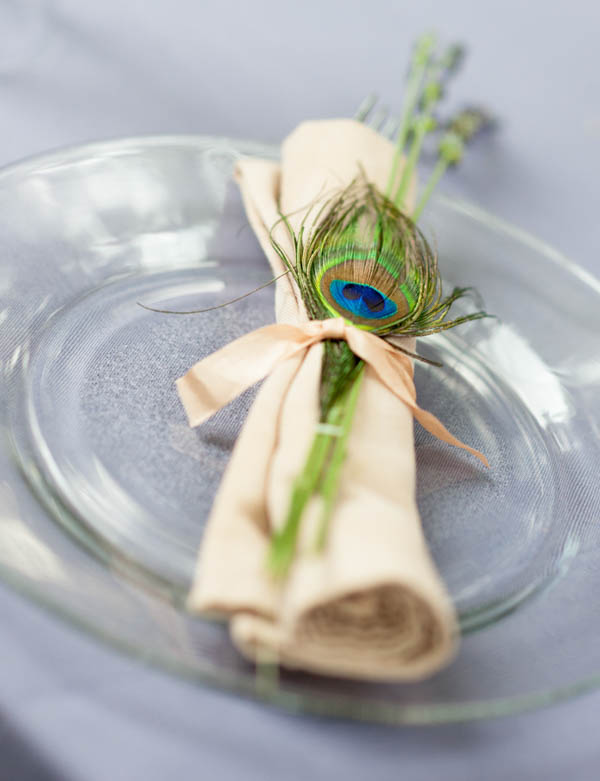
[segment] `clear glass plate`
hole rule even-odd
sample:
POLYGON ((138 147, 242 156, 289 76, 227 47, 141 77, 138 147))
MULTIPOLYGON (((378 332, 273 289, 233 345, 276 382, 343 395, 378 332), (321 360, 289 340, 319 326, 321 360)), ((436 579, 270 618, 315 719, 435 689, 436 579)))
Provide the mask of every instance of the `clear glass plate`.
POLYGON ((253 667, 238 656, 223 625, 188 615, 183 607, 207 513, 253 394, 247 393, 198 430, 189 430, 172 382, 193 363, 226 342, 273 319, 271 288, 211 314, 181 317, 150 313, 135 302, 176 309, 206 307, 240 295, 270 278, 270 270, 246 222, 230 172, 240 154, 276 156, 277 150, 250 143, 198 137, 162 137, 109 142, 52 154, 5 169, 0 175, 0 355, 2 363, 3 437, 0 453, 0 575, 33 599, 130 653, 191 677, 295 709, 393 723, 432 723, 506 714, 555 701, 600 684, 600 492, 598 482, 600 415, 600 283, 548 246, 466 204, 438 197, 422 220, 427 233, 435 238, 446 283, 474 285, 497 320, 478 321, 419 343, 422 354, 443 361, 443 370, 419 364, 415 372, 419 401, 463 440, 487 453, 492 469, 485 472, 466 454, 444 445, 416 426, 419 507, 431 549, 460 614, 464 642, 453 665, 426 682, 408 685, 369 684, 253 667))

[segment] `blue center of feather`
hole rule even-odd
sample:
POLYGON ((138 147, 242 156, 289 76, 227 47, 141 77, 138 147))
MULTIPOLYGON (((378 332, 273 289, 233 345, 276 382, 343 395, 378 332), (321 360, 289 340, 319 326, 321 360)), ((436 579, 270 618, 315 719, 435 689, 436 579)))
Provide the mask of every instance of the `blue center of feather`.
POLYGON ((389 317, 395 314, 397 310, 397 304, 372 286, 335 279, 330 282, 330 293, 336 303, 354 315, 362 318, 375 320, 389 317))

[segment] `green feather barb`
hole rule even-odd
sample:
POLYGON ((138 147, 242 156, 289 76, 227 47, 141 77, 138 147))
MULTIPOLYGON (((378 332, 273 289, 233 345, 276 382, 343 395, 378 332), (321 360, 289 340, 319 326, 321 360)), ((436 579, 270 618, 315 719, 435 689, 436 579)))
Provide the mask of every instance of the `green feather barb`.
POLYGON ((486 316, 484 312, 477 312, 454 319, 447 320, 451 305, 467 293, 468 288, 455 288, 450 295, 444 297, 435 253, 413 219, 400 211, 391 200, 382 194, 360 174, 351 184, 320 207, 317 222, 309 237, 305 240, 305 225, 309 212, 296 236, 285 216, 280 218, 288 227, 295 252, 294 260, 287 257, 271 232, 272 243, 296 281, 311 319, 342 317, 356 326, 383 336, 423 336, 445 330, 464 322, 486 316))

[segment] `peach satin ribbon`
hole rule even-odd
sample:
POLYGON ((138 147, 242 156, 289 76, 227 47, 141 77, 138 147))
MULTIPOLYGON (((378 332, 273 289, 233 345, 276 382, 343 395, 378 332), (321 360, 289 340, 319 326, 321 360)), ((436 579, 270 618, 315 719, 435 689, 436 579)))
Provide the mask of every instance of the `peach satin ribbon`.
POLYGON ((481 460, 484 465, 490 465, 482 453, 466 445, 452 435, 434 415, 420 408, 416 402, 416 392, 412 377, 413 371, 411 360, 407 355, 395 349, 380 337, 351 325, 341 318, 333 318, 321 321, 309 321, 300 325, 276 324, 265 326, 239 338, 197 363, 182 377, 175 382, 191 427, 198 426, 247 389, 265 377, 281 362, 321 341, 328 339, 345 340, 354 354, 370 366, 380 381, 409 408, 422 426, 439 439, 469 452, 481 460))

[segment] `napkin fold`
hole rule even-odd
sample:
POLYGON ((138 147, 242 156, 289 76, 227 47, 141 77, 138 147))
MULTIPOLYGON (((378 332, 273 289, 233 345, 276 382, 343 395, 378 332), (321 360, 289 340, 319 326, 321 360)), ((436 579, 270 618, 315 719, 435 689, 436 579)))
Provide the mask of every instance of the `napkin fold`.
MULTIPOLYGON (((261 387, 235 447, 208 521, 188 602, 191 611, 224 615, 229 621, 232 640, 243 654, 253 660, 273 659, 283 665, 331 675, 376 680, 405 681, 427 677, 447 663, 455 652, 458 634, 453 606, 427 549, 415 501, 415 463, 412 410, 366 365, 325 549, 315 553, 314 542, 320 511, 318 498, 313 499, 303 518, 296 557, 285 580, 274 580, 265 566, 271 533, 284 522, 295 476, 301 471, 319 419, 319 391, 323 344, 317 342, 279 362, 261 387)), ((239 161, 236 172, 248 218, 277 276, 285 270, 270 241, 270 231, 292 259, 292 242, 278 215, 284 213, 295 230, 306 216, 305 231, 322 201, 350 183, 362 170, 368 180, 384 191, 394 152, 392 144, 367 126, 351 120, 304 122, 283 142, 281 164, 252 158, 239 161)), ((309 320, 293 279, 288 274, 276 282, 277 323, 302 324, 309 320)), ((404 347, 414 350, 414 340, 407 339, 404 347)))

